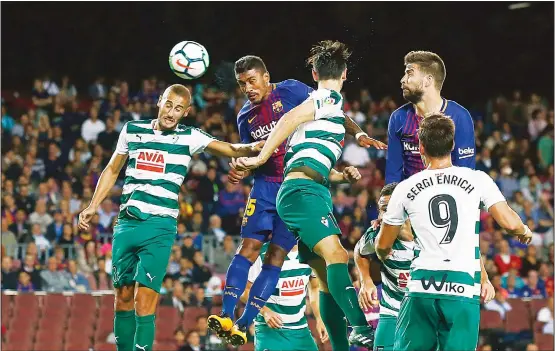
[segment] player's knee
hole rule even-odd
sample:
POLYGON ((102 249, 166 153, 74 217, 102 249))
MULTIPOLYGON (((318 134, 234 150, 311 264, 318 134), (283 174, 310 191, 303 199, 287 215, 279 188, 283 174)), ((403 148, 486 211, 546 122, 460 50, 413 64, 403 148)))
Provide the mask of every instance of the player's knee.
POLYGON ((135 297, 135 311, 138 316, 144 316, 154 314, 157 306, 159 294, 155 291, 149 288, 142 286, 140 286, 135 297))
POLYGON ((342 247, 338 247, 336 250, 329 252, 328 253, 324 258, 326 262, 327 265, 339 263, 348 263, 349 259, 349 256, 347 251, 342 247))
POLYGON ((270 244, 270 245, 267 252, 265 256, 264 263, 272 265, 276 267, 282 267, 286 256, 289 253, 279 246, 274 244, 270 244))
POLYGON ((134 309, 134 285, 124 286, 120 287, 115 290, 115 294, 114 307, 115 311, 129 311, 134 309))
POLYGON ((243 239, 241 244, 238 250, 238 254, 246 258, 251 262, 253 263, 258 258, 262 244, 263 243, 257 240, 245 238, 246 239, 243 239))

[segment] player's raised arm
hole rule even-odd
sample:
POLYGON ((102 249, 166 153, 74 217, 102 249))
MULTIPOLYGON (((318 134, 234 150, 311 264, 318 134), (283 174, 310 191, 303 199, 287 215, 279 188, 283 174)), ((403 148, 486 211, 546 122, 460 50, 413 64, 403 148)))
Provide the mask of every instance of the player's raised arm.
POLYGON ((385 183, 388 184, 395 182, 399 182, 402 180, 403 162, 403 152, 400 138, 399 137, 396 132, 396 121, 395 114, 391 114, 388 125, 388 144, 387 155, 386 168, 385 183))
POLYGON ((454 119, 455 125, 455 145, 452 155, 453 166, 465 167, 475 169, 475 141, 474 124, 471 115, 467 110, 465 110, 454 119))
POLYGON ((345 114, 345 121, 344 125, 346 133, 353 136, 357 142, 359 146, 367 148, 372 147, 379 149, 386 149, 387 145, 382 142, 375 139, 369 137, 366 132, 364 132, 356 122, 351 118, 345 114))
POLYGON ((243 158, 237 160, 237 169, 242 170, 254 169, 265 163, 276 149, 294 132, 297 127, 303 123, 314 120, 315 110, 313 101, 309 100, 287 112, 278 122, 270 134, 264 146, 257 157, 243 158))
POLYGON ((223 156, 235 158, 240 157, 245 157, 254 156, 258 154, 264 145, 264 141, 247 144, 232 144, 224 142, 218 140, 214 140, 206 146, 205 151, 213 155, 218 156, 223 156))
POLYGON ((88 230, 90 221, 96 212, 101 203, 107 196, 117 180, 118 176, 126 161, 128 156, 127 133, 126 131, 127 125, 125 125, 120 134, 116 149, 107 165, 101 174, 90 203, 86 209, 81 212, 78 225, 81 230, 88 230))

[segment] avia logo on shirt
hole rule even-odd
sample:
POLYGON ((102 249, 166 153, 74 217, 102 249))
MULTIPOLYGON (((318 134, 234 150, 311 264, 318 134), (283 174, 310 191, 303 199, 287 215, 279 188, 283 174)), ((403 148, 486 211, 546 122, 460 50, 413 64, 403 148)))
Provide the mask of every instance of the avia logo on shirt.
POLYGON ((266 125, 260 126, 255 130, 251 131, 251 135, 253 139, 258 140, 262 139, 266 139, 273 129, 277 123, 277 121, 272 121, 271 123, 266 125))
POLYGON ((136 169, 158 173, 164 173, 165 171, 166 160, 168 153, 164 151, 140 150, 137 158, 136 165, 136 169))
POLYGON ((468 147, 463 149, 459 148, 458 149, 459 159, 461 159, 471 157, 473 156, 475 152, 474 148, 468 147))
POLYGON ((403 142, 403 147, 404 151, 418 152, 419 150, 418 145, 417 145, 413 143, 407 142, 403 142))
POLYGON ((401 288, 406 288, 409 280, 410 280, 410 272, 405 272, 407 273, 401 272, 398 277, 398 287, 401 288))
POLYGON ((437 291, 443 291, 449 294, 464 294, 465 290, 464 286, 456 283, 446 282, 447 276, 448 275, 444 274, 439 284, 438 285, 434 277, 430 277, 427 283, 424 278, 421 279, 421 283, 424 290, 429 290, 432 286, 437 291))
POLYGON ((284 280, 281 285, 280 288, 280 296, 295 296, 302 295, 305 291, 305 283, 303 279, 299 277, 295 278, 293 278, 284 280))

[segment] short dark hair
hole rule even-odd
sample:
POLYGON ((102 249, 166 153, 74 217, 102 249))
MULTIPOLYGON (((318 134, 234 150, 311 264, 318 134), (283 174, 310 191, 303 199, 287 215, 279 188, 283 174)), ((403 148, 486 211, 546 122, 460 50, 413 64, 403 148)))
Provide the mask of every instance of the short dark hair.
POLYGON ((320 80, 339 79, 344 71, 347 67, 347 61, 351 54, 351 52, 344 43, 337 41, 325 40, 319 42, 312 47, 310 51, 310 56, 307 60, 307 64, 312 66, 312 67, 318 74, 320 80))
POLYGON ((395 188, 398 184, 398 182, 395 182, 388 184, 383 187, 380 193, 380 197, 385 196, 391 196, 395 188))
POLYGON ((437 90, 441 90, 446 76, 446 68, 444 62, 438 54, 428 51, 412 51, 405 55, 404 60, 405 66, 409 64, 418 64, 420 70, 427 74, 429 74, 433 76, 437 90))
POLYGON ((252 69, 256 69, 262 73, 266 73, 267 69, 265 63, 260 57, 252 55, 247 55, 242 57, 235 62, 234 68, 235 74, 239 74, 243 73, 252 69))
POLYGON ((420 124, 418 131, 418 137, 425 150, 427 155, 433 157, 441 157, 449 155, 453 150, 455 130, 455 126, 452 120, 444 115, 439 113, 437 113, 424 118, 420 124))

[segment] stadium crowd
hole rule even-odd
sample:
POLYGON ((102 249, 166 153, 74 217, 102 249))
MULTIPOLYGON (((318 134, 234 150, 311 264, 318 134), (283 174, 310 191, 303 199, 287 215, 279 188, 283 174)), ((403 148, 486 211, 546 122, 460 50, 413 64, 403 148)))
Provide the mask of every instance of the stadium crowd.
MULTIPOLYGON (((100 76, 85 90, 78 89, 67 76, 57 81, 48 76, 35 80, 30 94, 2 93, 2 290, 60 292, 65 291, 86 292, 111 289, 111 236, 118 212, 119 197, 123 183, 123 171, 109 198, 104 201, 88 233, 77 230, 77 216, 90 200, 99 176, 114 150, 119 133, 126 121, 156 118, 156 102, 166 83, 153 78, 143 80, 141 88, 137 92, 124 81, 115 81, 110 85, 100 76)), ((477 168, 490 174, 511 204, 534 233, 533 244, 527 248, 506 237, 486 212, 481 213, 481 251, 491 280, 497 291, 496 298, 484 306, 484 310, 497 311, 502 317, 512 308, 509 302, 516 298, 548 299, 548 304, 537 315, 543 332, 553 334, 554 248, 553 240, 554 116, 552 105, 536 94, 526 96, 516 90, 511 97, 497 96, 472 113, 475 121, 477 168)), ((250 191, 252 178, 239 185, 227 183, 228 161, 204 154, 194 156, 180 195, 180 213, 177 236, 163 286, 161 304, 174 307, 180 311, 189 306, 209 307, 221 293, 224 275, 235 251, 245 204, 250 191)), ((340 166, 353 165, 360 168, 363 178, 354 186, 340 186, 334 189, 334 210, 343 234, 342 243, 352 256, 354 247, 371 220, 377 217, 376 199, 384 183, 385 152, 360 148, 350 138, 346 145, 340 166)), ((235 143, 239 142, 235 118, 245 100, 239 90, 227 93, 209 85, 198 84, 189 87, 193 94, 193 109, 182 123, 200 127, 217 138, 235 143)), ((346 97, 345 111, 372 136, 386 142, 389 116, 399 106, 400 98, 384 97, 378 100, 365 89, 346 97)), ((175 337, 182 350, 190 350, 207 341, 205 320, 200 319, 196 330, 176 330, 175 337)), ((492 337, 483 338, 483 350, 491 349, 492 337)))

